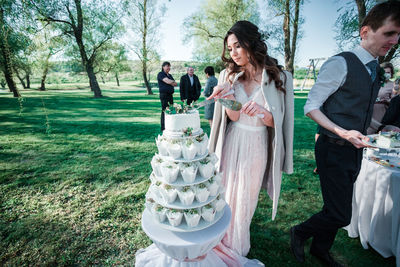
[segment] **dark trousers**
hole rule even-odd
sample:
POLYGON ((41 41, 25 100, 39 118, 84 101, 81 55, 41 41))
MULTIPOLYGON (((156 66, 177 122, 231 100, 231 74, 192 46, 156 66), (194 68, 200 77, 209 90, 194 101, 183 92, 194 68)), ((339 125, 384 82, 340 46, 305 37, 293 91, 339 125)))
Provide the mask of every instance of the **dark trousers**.
POLYGON ((164 112, 168 105, 173 104, 173 95, 168 93, 160 93, 160 98, 162 110, 161 113, 161 130, 162 132, 165 128, 165 114, 164 112))
POLYGON ((316 143, 315 148, 315 154, 324 204, 322 210, 312 216, 304 222, 296 226, 296 233, 305 240, 313 236, 312 244, 310 250, 320 254, 327 254, 333 244, 336 235, 339 228, 349 225, 351 220, 352 212, 352 207, 353 185, 358 175, 360 169, 362 157, 362 149, 358 149, 351 145, 347 142, 339 144, 335 143, 325 135, 321 134, 316 143))

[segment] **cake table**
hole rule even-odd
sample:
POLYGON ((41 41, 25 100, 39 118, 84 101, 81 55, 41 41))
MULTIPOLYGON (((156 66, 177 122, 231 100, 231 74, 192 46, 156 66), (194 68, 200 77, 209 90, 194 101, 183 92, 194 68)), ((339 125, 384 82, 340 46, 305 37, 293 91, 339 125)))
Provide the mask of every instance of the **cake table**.
POLYGON ((145 211, 142 216, 142 228, 153 242, 153 244, 145 249, 139 250, 136 254, 136 261, 135 266, 140 267, 159 267, 163 266, 182 267, 200 267, 219 266, 223 267, 227 265, 211 250, 222 240, 229 225, 231 217, 231 211, 227 204, 224 209, 224 213, 221 219, 211 226, 203 230, 190 232, 178 232, 170 231, 158 226, 149 213, 145 211))
POLYGON ((360 236, 360 241, 364 249, 368 249, 368 245, 372 247, 385 258, 395 256, 396 258, 396 265, 400 267, 400 168, 396 165, 397 161, 393 161, 393 167, 382 165, 381 160, 377 160, 377 157, 384 157, 379 154, 372 155, 374 151, 369 148, 365 149, 360 172, 354 185, 352 208, 352 215, 351 224, 344 228, 348 231, 349 237, 355 238, 360 236))

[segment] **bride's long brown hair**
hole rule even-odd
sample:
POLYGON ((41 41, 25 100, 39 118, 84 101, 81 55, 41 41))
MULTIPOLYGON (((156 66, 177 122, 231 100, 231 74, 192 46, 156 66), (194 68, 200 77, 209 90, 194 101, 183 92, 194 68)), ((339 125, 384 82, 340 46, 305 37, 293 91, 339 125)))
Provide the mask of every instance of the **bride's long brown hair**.
POLYGON ((269 76, 269 82, 274 81, 277 89, 286 92, 281 79, 280 78, 280 70, 272 59, 268 54, 268 50, 267 46, 263 40, 257 26, 248 21, 237 21, 230 29, 227 33, 224 39, 224 46, 221 58, 224 63, 225 61, 228 71, 228 77, 242 71, 245 71, 243 79, 247 79, 250 74, 246 71, 244 67, 236 65, 232 58, 228 58, 225 56, 227 47, 227 40, 230 34, 234 34, 236 37, 241 47, 247 51, 249 59, 249 63, 254 66, 255 70, 259 68, 264 68, 269 76))

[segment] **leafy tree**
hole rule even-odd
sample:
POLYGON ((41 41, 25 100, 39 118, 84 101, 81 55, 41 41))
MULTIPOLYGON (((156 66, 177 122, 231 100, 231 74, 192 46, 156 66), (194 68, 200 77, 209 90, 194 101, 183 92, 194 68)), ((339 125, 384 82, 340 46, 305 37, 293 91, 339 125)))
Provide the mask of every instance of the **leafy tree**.
MULTIPOLYGON (((338 46, 343 50, 346 48, 350 48, 354 47, 359 44, 360 38, 359 33, 363 19, 364 19, 368 11, 375 5, 382 1, 374 0, 359 0, 347 1, 339 0, 338 2, 344 5, 338 9, 339 15, 335 23, 336 39, 338 46)), ((399 56, 400 54, 399 44, 394 45, 384 57, 379 57, 379 62, 389 62, 394 58, 399 56)), ((398 1, 396 0, 388 0, 391 1, 398 1)))
POLYGON ((55 29, 51 25, 47 24, 43 24, 41 30, 37 32, 33 39, 36 48, 33 56, 35 63, 35 68, 41 71, 41 82, 39 90, 44 91, 46 90, 46 86, 45 86, 48 73, 51 70, 55 63, 50 61, 51 57, 62 51, 65 46, 67 46, 67 43, 63 35, 55 29))
POLYGON ((159 27, 166 8, 162 4, 159 8, 159 0, 132 0, 128 6, 128 11, 129 17, 127 20, 127 26, 133 33, 134 38, 133 45, 130 46, 132 50, 137 56, 141 63, 141 70, 145 86, 148 94, 153 94, 148 77, 148 71, 149 63, 160 57, 157 50, 157 44, 159 44, 159 27))
POLYGON ((118 86, 120 86, 119 76, 120 72, 131 71, 128 63, 127 54, 125 47, 117 43, 113 43, 103 47, 99 54, 96 58, 95 65, 95 69, 96 73, 112 73, 116 80, 118 86))
POLYGON ((9 89, 13 94, 14 97, 19 97, 20 95, 13 78, 13 72, 12 61, 13 55, 12 50, 10 45, 18 39, 18 35, 14 31, 10 22, 13 18, 13 14, 18 7, 16 2, 11 0, 0 0, 0 68, 3 73, 9 89))
POLYGON ((221 61, 221 56, 223 41, 227 31, 231 28, 233 24, 239 20, 248 20, 258 25, 259 21, 259 17, 258 6, 255 0, 233 0, 229 1, 219 0, 205 0, 196 12, 186 18, 185 19, 183 26, 185 34, 184 42, 194 42, 196 45, 194 49, 194 59, 198 61, 211 63, 218 66, 217 69, 219 70, 224 67, 221 61))
POLYGON ((294 73, 294 64, 296 55, 296 51, 298 47, 298 42, 302 36, 300 26, 305 22, 300 13, 301 8, 304 4, 304 0, 270 0, 267 2, 271 19, 268 18, 267 25, 267 30, 269 34, 269 39, 278 40, 275 44, 275 51, 284 52, 285 68, 292 73, 294 73))
POLYGON ((92 0, 83 1, 81 0, 29 0, 29 2, 36 12, 40 20, 46 22, 54 24, 60 30, 65 34, 74 40, 81 59, 82 64, 85 68, 89 79, 91 89, 94 93, 94 97, 102 97, 101 89, 98 84, 93 65, 99 50, 113 38, 122 30, 120 18, 124 13, 121 1, 113 1, 101 2, 101 5, 98 1, 92 0))
POLYGON ((24 89, 30 88, 30 77, 32 73, 33 60, 32 55, 37 48, 29 36, 25 31, 24 34, 19 33, 18 45, 13 45, 13 51, 14 49, 13 58, 13 68, 16 75, 24 89))

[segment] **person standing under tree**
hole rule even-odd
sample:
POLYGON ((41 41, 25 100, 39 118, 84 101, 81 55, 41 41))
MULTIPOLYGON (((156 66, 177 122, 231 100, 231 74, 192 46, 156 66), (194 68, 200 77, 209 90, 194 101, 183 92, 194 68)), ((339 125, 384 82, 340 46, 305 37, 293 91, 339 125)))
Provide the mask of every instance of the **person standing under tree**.
POLYGON ((188 67, 187 70, 187 74, 182 76, 180 80, 180 97, 182 101, 186 101, 189 106, 193 101, 197 101, 199 99, 201 91, 201 85, 198 78, 194 73, 194 71, 193 67, 188 67))
POLYGON ((165 130, 164 121, 165 116, 164 112, 165 110, 168 106, 169 105, 173 104, 173 100, 174 86, 177 86, 177 84, 170 73, 169 72, 172 65, 168 62, 163 62, 161 71, 159 72, 157 77, 159 88, 159 92, 162 109, 161 114, 161 131, 165 130))
POLYGON ((300 262, 305 262, 304 244, 307 239, 313 238, 309 252, 327 266, 343 266, 334 259, 329 252, 339 229, 350 224, 352 212, 352 205, 353 185, 358 175, 361 166, 362 154, 362 148, 366 146, 362 140, 369 140, 365 135, 371 120, 373 108, 381 83, 380 70, 377 58, 385 55, 398 41, 400 33, 400 2, 394 1, 379 3, 372 8, 363 21, 360 29, 361 45, 351 52, 343 52, 327 60, 321 68, 316 82, 310 92, 303 112, 320 125, 320 135, 315 146, 315 154, 324 204, 322 210, 300 224, 290 228, 291 249, 296 259, 300 262))
MULTIPOLYGON (((203 93, 206 98, 212 95, 214 87, 218 84, 218 80, 215 76, 214 68, 211 66, 207 66, 204 70, 207 80, 205 86, 204 92, 203 93)), ((213 118, 215 104, 213 102, 212 104, 206 105, 204 109, 205 118, 209 121, 210 127, 212 126, 212 122, 213 118)))

